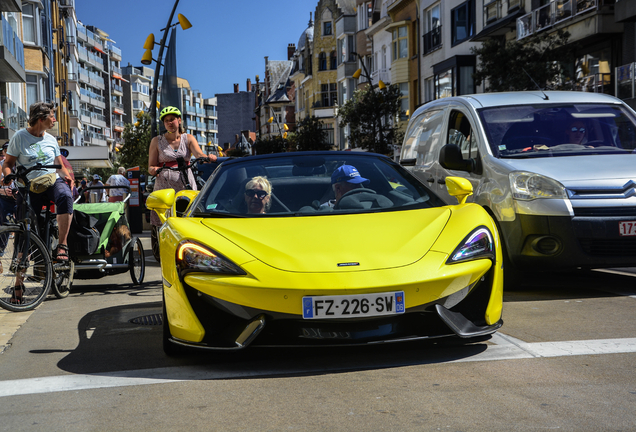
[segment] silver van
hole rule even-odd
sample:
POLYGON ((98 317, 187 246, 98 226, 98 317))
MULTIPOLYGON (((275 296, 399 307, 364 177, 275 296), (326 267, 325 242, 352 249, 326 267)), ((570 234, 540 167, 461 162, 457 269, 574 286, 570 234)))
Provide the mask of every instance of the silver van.
POLYGON ((473 183, 474 195, 468 200, 481 204, 496 221, 502 235, 507 276, 512 276, 522 271, 586 268, 636 267, 636 113, 619 99, 607 95, 578 92, 531 92, 490 93, 440 99, 423 105, 413 115, 408 125, 401 153, 401 163, 449 204, 455 202, 444 187, 446 176, 463 176, 473 183))

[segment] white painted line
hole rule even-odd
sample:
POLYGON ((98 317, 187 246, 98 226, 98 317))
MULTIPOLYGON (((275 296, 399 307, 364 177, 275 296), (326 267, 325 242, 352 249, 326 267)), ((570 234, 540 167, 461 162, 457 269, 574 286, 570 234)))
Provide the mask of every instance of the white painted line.
MULTIPOLYGON (((216 380, 223 379, 274 376, 303 372, 302 368, 297 370, 279 369, 244 370, 230 365, 216 367, 206 366, 197 366, 162 368, 115 372, 91 375, 67 375, 4 381, 0 381, 0 397, 67 391, 73 391, 103 388, 161 384, 193 380, 216 380)), ((636 352, 636 338, 551 342, 527 343, 500 333, 493 341, 500 344, 488 345, 486 350, 478 354, 449 362, 495 361, 534 358, 543 358, 567 356, 632 353, 636 352)), ((339 371, 338 365, 320 372, 339 371)))

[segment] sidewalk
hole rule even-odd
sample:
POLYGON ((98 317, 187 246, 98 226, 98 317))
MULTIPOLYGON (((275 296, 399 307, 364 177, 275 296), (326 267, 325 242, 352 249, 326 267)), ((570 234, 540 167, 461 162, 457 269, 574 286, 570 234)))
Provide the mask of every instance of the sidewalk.
MULTIPOLYGON (((10 345, 10 341, 19 328, 25 323, 34 311, 20 312, 11 312, 4 309, 0 308, 0 356, 10 345)), ((152 254, 150 234, 150 230, 146 230, 141 233, 132 234, 141 240, 147 265, 152 265, 151 262, 158 266, 152 254)))
POLYGON ((34 311, 20 312, 11 312, 4 309, 0 309, 0 356, 10 344, 11 339, 16 332, 28 319, 34 311))

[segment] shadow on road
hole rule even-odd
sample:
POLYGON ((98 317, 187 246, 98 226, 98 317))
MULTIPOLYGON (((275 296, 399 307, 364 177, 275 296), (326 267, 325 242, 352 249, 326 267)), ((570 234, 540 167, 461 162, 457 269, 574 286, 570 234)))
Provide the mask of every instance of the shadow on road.
POLYGON ((504 291, 504 302, 519 302, 528 301, 580 299, 636 295, 636 274, 633 276, 594 271, 579 270, 570 272, 558 272, 527 274, 517 289, 504 291))
POLYGON ((125 306, 119 306, 98 310, 88 314, 81 319, 78 326, 80 344, 57 364, 59 368, 71 373, 117 376, 128 376, 171 379, 183 379, 184 367, 195 367, 197 371, 196 379, 223 379, 284 376, 306 376, 364 370, 380 369, 446 362, 469 357, 482 353, 486 350, 486 342, 467 345, 455 345, 451 342, 436 343, 432 341, 385 344, 370 346, 327 348, 250 348, 245 351, 228 353, 208 352, 194 352, 190 355, 174 358, 166 357, 162 349, 162 325, 139 325, 140 317, 161 317, 161 301, 125 306))

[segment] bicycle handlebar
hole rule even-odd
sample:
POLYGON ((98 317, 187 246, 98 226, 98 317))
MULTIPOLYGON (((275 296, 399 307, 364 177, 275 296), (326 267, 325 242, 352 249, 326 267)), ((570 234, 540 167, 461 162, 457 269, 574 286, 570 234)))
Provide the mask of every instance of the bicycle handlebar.
POLYGON ((206 157, 199 157, 187 163, 185 163, 182 158, 177 158, 178 163, 180 159, 184 162, 177 167, 172 167, 164 166, 157 169, 155 176, 159 175, 163 170, 167 169, 173 171, 181 171, 185 172, 188 168, 189 169, 194 165, 199 162, 206 163, 211 161, 206 157))
POLYGON ((33 171, 48 169, 61 169, 62 165, 58 164, 48 165, 43 165, 38 163, 32 167, 28 168, 24 168, 23 166, 18 166, 15 174, 13 173, 5 176, 3 183, 6 185, 10 183, 17 178, 26 179, 27 174, 33 171))

